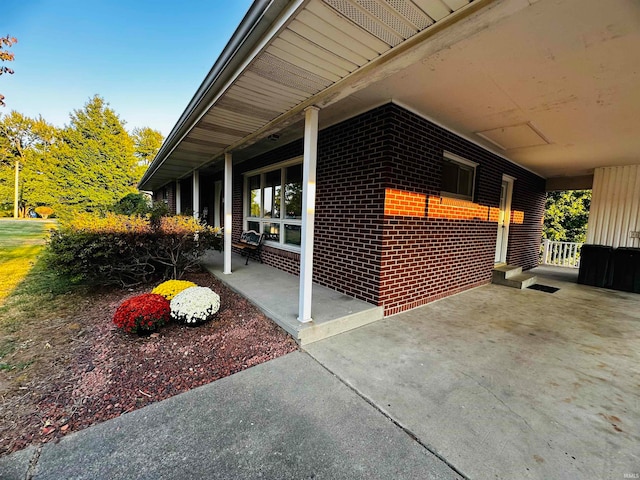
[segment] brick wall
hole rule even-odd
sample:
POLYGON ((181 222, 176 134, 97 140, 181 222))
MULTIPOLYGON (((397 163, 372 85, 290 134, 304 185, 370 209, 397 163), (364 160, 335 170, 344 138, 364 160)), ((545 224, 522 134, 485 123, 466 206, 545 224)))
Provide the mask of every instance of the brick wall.
POLYGON ((398 106, 390 104, 382 107, 390 119, 388 149, 387 204, 388 208, 385 216, 381 268, 380 304, 384 306, 386 315, 394 314, 467 289, 490 282, 494 261, 497 231, 497 218, 503 172, 515 178, 512 206, 513 211, 507 261, 527 269, 536 266, 545 196, 543 179, 465 140, 398 106), (443 154, 445 150, 477 163, 475 197, 472 202, 440 197, 441 166, 443 154), (416 210, 417 197, 424 198, 424 211, 416 210), (407 198, 402 209, 402 191, 407 198))
MULTIPOLYGON (((503 172, 515 178, 512 206, 514 212, 508 249, 508 262, 529 268, 537 265, 545 193, 543 179, 393 104, 387 104, 320 132, 318 146, 314 262, 314 282, 385 308, 385 314, 390 315, 489 282, 494 261, 497 230, 497 216, 503 172), (477 163, 475 198, 472 202, 440 197, 441 163, 444 149, 477 163)), ((237 240, 243 228, 243 178, 242 173, 302 155, 302 140, 262 155, 235 168, 233 202, 233 239, 237 240)), ((293 274, 299 274, 299 254, 265 246, 263 253, 264 262, 293 274)))
MULTIPOLYGON (((378 282, 382 239, 382 217, 384 205, 383 169, 385 117, 375 110, 338 125, 321 131, 318 140, 318 151, 314 259, 314 282, 374 304, 378 304, 379 286, 378 282)), ((242 197, 243 183, 242 173, 302 155, 303 147, 301 140, 243 163, 234 175, 233 232, 234 239, 238 238, 243 227, 242 197)), ((263 250, 263 262, 294 274, 299 274, 299 255, 266 246, 263 250)))
POLYGON ((175 186, 175 182, 171 182, 157 190, 153 192, 152 198, 154 203, 159 202, 163 202, 165 189, 167 194, 167 205, 171 214, 176 214, 176 203, 175 186))
POLYGON ((385 150, 387 119, 378 108, 348 121, 319 132, 316 201, 314 265, 314 281, 338 291, 374 304, 379 302, 379 279, 383 230, 385 159, 385 150))

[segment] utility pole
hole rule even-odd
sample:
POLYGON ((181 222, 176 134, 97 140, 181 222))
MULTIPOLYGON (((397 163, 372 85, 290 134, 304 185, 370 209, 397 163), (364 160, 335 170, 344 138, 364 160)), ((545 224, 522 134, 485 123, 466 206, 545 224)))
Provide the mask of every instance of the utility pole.
POLYGON ((14 200, 14 218, 18 219, 19 213, 19 172, 20 164, 19 160, 16 160, 15 165, 15 177, 14 200))

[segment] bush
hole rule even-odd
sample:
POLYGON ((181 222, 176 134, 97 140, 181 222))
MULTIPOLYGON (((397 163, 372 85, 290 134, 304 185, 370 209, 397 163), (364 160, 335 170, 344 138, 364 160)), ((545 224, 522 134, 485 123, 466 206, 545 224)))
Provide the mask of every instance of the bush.
POLYGON ((46 219, 54 213, 54 211, 51 207, 45 206, 39 206, 34 209, 34 210, 39 216, 45 219, 46 219))
POLYGON ((111 209, 115 214, 130 215, 145 215, 151 211, 151 203, 148 195, 141 193, 130 193, 115 203, 111 209))
POLYGON ((179 293, 184 290, 188 288, 196 286, 193 282, 181 280, 169 280, 162 283, 153 289, 151 293, 162 295, 166 299, 170 301, 179 293))
POLYGON ((152 254, 152 260, 158 264, 165 266, 164 274, 165 278, 180 279, 185 272, 192 270, 198 264, 200 259, 208 249, 215 249, 222 252, 222 238, 220 234, 220 229, 204 225, 192 217, 184 216, 160 217, 159 226, 155 229, 158 233, 152 254))
POLYGON ((211 320, 218 311, 220 307, 220 296, 207 287, 199 287, 197 286, 188 288, 177 294, 170 302, 171 316, 176 321, 190 325, 196 325, 211 320))
POLYGON ((128 333, 141 333, 156 330, 167 323, 170 319, 170 305, 168 301, 160 295, 151 293, 137 296, 124 301, 118 308, 115 313, 113 320, 117 327, 122 329, 128 333))
POLYGON ((102 217, 93 215, 82 215, 53 232, 44 259, 51 270, 69 277, 74 281, 95 285, 118 284, 128 286, 147 282, 160 277, 177 279, 197 264, 201 256, 210 248, 221 250, 222 240, 217 229, 201 225, 197 220, 187 217, 161 217, 154 228, 148 218, 108 214, 102 217))

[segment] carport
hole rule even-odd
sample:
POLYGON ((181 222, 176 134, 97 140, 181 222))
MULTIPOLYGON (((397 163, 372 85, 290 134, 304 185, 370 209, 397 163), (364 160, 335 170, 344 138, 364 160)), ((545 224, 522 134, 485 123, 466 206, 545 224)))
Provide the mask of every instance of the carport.
POLYGON ((552 294, 526 289, 521 291, 494 285, 486 285, 304 347, 315 358, 423 444, 469 478, 533 478, 537 479, 586 478, 635 478, 640 472, 640 432, 640 295, 618 292, 567 282, 537 271, 540 283, 560 288, 552 294))

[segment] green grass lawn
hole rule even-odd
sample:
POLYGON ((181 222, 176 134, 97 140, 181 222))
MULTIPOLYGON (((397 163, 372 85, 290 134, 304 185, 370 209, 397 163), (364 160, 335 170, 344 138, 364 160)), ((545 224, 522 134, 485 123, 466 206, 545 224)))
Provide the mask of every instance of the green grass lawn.
POLYGON ((48 220, 22 220, 0 219, 0 273, 0 306, 25 278, 33 267, 38 256, 44 247, 50 229, 55 227, 56 222, 48 220))
POLYGON ((65 315, 77 307, 79 300, 75 295, 66 295, 70 290, 68 283, 47 270, 40 258, 51 229, 58 225, 54 220, 24 220, 0 219, 0 291, 0 386, 13 385, 17 388, 27 377, 26 370, 39 359, 45 368, 48 360, 47 353, 52 351, 46 344, 53 344, 65 315))

